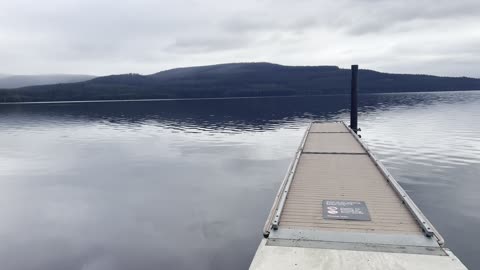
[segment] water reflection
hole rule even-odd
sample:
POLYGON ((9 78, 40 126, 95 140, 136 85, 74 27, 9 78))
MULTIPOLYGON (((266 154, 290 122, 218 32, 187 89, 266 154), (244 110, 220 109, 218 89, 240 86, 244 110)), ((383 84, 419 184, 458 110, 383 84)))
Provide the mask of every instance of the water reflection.
MULTIPOLYGON (((105 103, 18 105, 0 105, 0 220, 0 260, 4 269, 247 269, 261 236, 260 231, 276 191, 303 131, 310 120, 347 120, 348 96, 328 97, 105 103)), ((479 195, 480 151, 479 128, 473 124, 480 120, 480 92, 458 92, 361 96, 360 122, 364 139, 381 158, 447 239, 448 245, 472 268, 480 265, 475 255, 480 250, 469 244, 478 239, 476 229, 480 224, 480 212, 477 208, 479 195)))

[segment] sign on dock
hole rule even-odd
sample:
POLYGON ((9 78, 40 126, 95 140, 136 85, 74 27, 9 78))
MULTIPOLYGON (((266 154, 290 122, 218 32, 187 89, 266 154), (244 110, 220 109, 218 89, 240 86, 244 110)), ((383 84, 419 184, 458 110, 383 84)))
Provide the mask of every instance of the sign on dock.
POLYGON ((332 200, 323 200, 323 206, 322 204, 323 212, 323 218, 326 219, 347 220, 351 220, 370 221, 371 219, 365 202, 361 201, 332 200))

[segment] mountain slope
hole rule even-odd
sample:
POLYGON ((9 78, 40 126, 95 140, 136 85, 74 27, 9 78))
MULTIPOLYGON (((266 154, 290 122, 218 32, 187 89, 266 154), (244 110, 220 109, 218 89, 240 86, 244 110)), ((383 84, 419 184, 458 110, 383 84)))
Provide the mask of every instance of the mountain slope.
MULTIPOLYGON (((350 70, 339 68, 335 66, 285 66, 267 63, 234 63, 215 65, 173 69, 149 75, 128 74, 105 76, 78 83, 38 86, 4 90, 0 90, 0 102, 23 101, 95 100, 107 99, 136 99, 159 98, 197 98, 296 95, 349 94, 350 80, 350 70)), ((364 93, 397 92, 467 90, 480 89, 480 79, 443 77, 424 75, 391 74, 368 70, 360 70, 360 91, 364 93)))

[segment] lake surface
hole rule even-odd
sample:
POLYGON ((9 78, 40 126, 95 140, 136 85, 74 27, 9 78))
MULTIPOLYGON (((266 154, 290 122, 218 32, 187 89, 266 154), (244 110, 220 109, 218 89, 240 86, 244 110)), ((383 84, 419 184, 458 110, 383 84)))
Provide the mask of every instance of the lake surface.
MULTIPOLYGON (((276 192, 305 129, 311 120, 348 120, 348 96, 325 97, 137 102, 20 105, 0 105, 0 265, 3 270, 126 269, 247 269, 262 237, 261 231, 276 192)), ((359 124, 363 138, 446 239, 446 243, 467 266, 473 269, 480 268, 480 134, 480 91, 369 95, 361 96, 359 124)))

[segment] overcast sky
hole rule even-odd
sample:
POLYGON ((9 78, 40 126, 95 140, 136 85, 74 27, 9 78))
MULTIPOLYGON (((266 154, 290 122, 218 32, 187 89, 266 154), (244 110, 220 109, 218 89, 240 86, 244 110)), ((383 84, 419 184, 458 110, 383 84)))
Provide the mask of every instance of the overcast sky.
POLYGON ((100 75, 131 72, 147 74, 175 67, 232 62, 256 62, 265 61, 289 65, 335 65, 346 67, 357 62, 361 67, 391 72, 431 74, 480 77, 480 0, 398 0, 392 1, 370 0, 337 0, 333 1, 311 0, 239 0, 235 1, 217 0, 42 0, 0 0, 0 73, 20 74, 75 73, 100 75))

